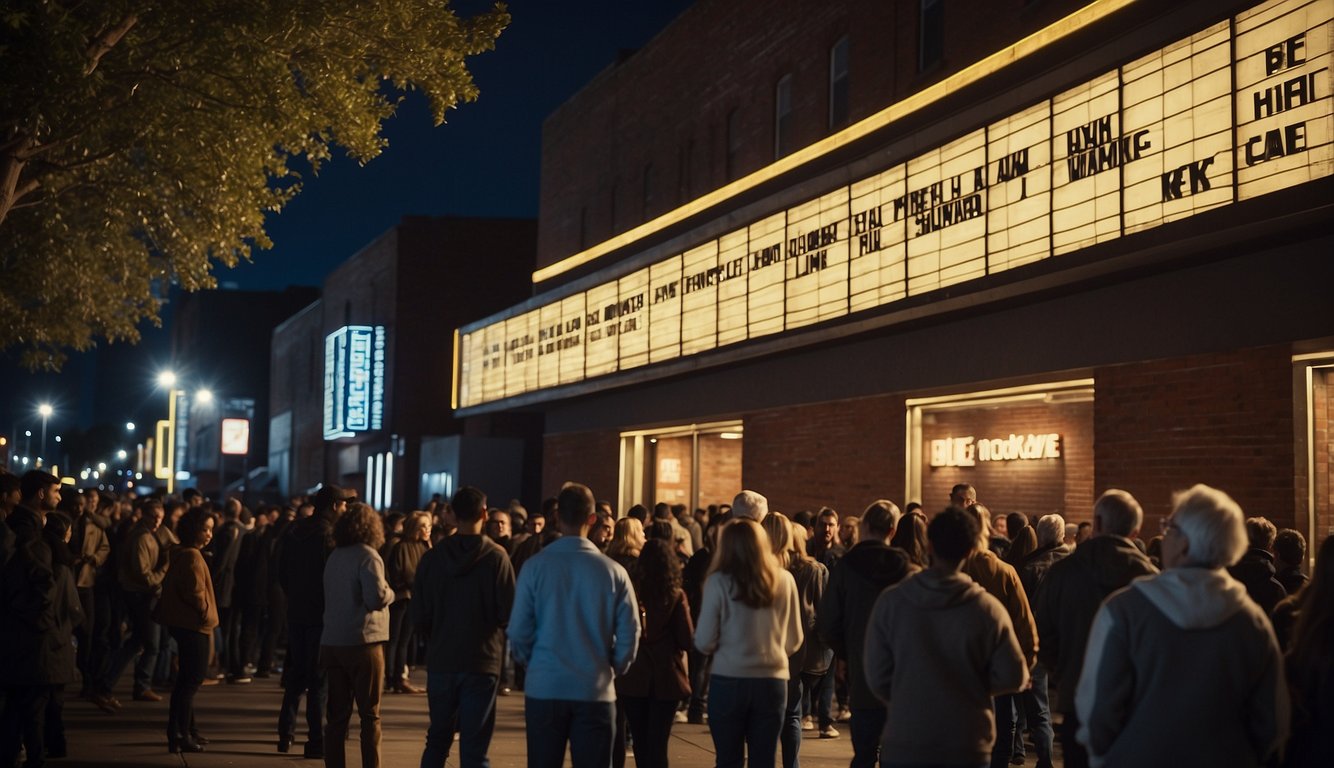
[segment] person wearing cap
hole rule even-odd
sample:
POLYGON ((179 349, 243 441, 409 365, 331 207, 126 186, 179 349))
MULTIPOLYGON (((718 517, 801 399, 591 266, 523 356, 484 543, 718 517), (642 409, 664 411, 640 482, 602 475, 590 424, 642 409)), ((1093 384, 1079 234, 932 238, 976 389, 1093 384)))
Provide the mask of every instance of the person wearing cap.
POLYGON ((324 565, 334 548, 333 525, 346 509, 349 495, 336 485, 324 484, 314 496, 314 514, 296 520, 288 529, 280 546, 278 578, 287 599, 288 649, 284 677, 284 695, 278 721, 278 752, 287 752, 295 739, 295 723, 301 697, 305 694, 308 737, 304 752, 306 758, 318 759, 324 756, 324 713, 327 696, 327 681, 318 664, 324 617, 324 565))
POLYGON ((759 493, 749 490, 743 490, 734 499, 731 512, 733 518, 743 518, 752 520, 758 524, 769 514, 767 498, 759 493))

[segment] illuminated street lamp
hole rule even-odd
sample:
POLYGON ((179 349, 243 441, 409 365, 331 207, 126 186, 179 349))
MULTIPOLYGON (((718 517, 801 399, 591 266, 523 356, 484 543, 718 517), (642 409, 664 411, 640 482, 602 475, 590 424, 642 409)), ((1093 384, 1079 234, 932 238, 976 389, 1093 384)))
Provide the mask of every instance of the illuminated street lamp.
POLYGON ((169 399, 165 453, 163 464, 166 470, 167 493, 172 494, 174 490, 176 468, 175 451, 177 398, 179 393, 176 388, 177 378, 173 371, 168 370, 159 373, 157 379, 158 385, 168 389, 169 399))
POLYGON ((38 459, 45 460, 47 445, 46 440, 48 419, 53 413, 53 407, 48 403, 41 403, 38 407, 38 413, 41 417, 42 421, 42 430, 41 453, 38 459))
POLYGON ((134 432, 136 427, 134 421, 127 421, 125 427, 127 432, 134 432))

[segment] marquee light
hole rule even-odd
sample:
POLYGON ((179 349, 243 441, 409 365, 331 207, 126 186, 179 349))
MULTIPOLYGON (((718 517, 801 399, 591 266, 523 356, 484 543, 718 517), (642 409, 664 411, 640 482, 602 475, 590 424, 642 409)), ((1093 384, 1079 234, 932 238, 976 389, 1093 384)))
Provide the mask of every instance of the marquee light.
POLYGON ((581 292, 553 297, 533 310, 467 326, 457 334, 455 377, 457 407, 464 408, 682 357, 843 317, 1132 234, 1329 175, 1334 164, 1330 77, 1333 4, 1320 0, 1272 0, 896 165, 581 292))
POLYGON ((345 326, 326 336, 324 416, 324 438, 328 440, 381 429, 383 416, 385 352, 385 326, 345 326))

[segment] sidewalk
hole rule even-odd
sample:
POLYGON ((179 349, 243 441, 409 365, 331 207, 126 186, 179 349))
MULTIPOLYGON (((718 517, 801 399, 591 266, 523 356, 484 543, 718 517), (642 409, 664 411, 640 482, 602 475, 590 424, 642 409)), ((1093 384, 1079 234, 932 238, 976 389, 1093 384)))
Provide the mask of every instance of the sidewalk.
MULTIPOLYGON (((211 742, 203 754, 169 755, 166 751, 167 690, 161 703, 132 702, 129 690, 117 691, 124 708, 118 715, 107 715, 85 700, 72 698, 65 703, 65 718, 69 743, 69 758, 47 762, 51 768, 97 768, 111 766, 211 768, 215 766, 323 766, 322 761, 303 760, 301 753, 305 732, 298 730, 298 741, 287 756, 276 752, 276 716, 282 696, 277 676, 247 685, 220 685, 203 687, 196 698, 196 717, 200 730, 211 742)), ((382 757, 385 768, 418 766, 428 719, 426 696, 385 694, 382 705, 382 757)), ((521 768, 526 765, 522 694, 498 698, 497 724, 490 755, 494 768, 521 768)), ((714 764, 713 746, 707 726, 678 724, 674 727, 669 755, 672 767, 705 768, 714 764)), ((802 768, 846 768, 852 751, 846 724, 840 723, 841 738, 819 740, 814 732, 808 732, 800 754, 802 768)), ((347 752, 350 767, 359 765, 357 719, 354 713, 347 752)), ((415 673, 413 682, 424 687, 424 673, 415 673)), ((456 748, 449 758, 449 766, 458 766, 456 748)), ((626 768, 634 768, 633 756, 628 756, 626 768)), ((304 713, 298 723, 304 729, 304 713)))

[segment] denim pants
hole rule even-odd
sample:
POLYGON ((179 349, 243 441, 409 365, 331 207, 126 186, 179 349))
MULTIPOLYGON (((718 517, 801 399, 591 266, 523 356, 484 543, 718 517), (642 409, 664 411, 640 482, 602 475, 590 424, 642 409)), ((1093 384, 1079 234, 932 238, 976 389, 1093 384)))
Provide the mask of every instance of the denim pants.
POLYGON ((543 699, 525 697, 525 718, 528 768, 561 768, 568 741, 572 768, 608 768, 611 762, 614 709, 614 702, 543 699))
POLYGON ((125 591, 123 595, 131 628, 131 637, 126 643, 120 646, 110 660, 101 684, 102 692, 109 695, 115 687, 124 671, 138 653, 139 657, 134 669, 134 693, 139 694, 152 688, 152 675, 157 657, 160 628, 152 619, 152 612, 157 599, 150 593, 125 591))
POLYGON ((702 718, 706 711, 708 686, 712 656, 701 653, 692 646, 689 650, 687 656, 691 688, 692 692, 689 700, 688 715, 692 718, 702 718))
POLYGON ((802 676, 798 675, 787 681, 787 695, 780 735, 782 768, 799 768, 799 753, 802 740, 802 732, 801 728, 803 691, 802 676))
POLYGON ((430 722, 426 735, 426 742, 420 764, 422 768, 443 768, 449 755, 456 723, 459 734, 459 768, 490 768, 488 754, 495 724, 495 707, 498 678, 494 675, 468 672, 450 673, 429 672, 427 678, 427 693, 430 722))
POLYGON ((1018 696, 1011 694, 999 696, 993 698, 996 728, 996 740, 993 747, 991 763, 992 768, 1007 768, 1010 764, 1014 739, 1017 723, 1017 712, 1018 696))
POLYGON ((327 679, 318 666, 320 641, 323 627, 290 624, 288 630, 288 650, 283 673, 284 694, 279 715, 278 736, 295 742, 295 725, 302 695, 306 695, 306 716, 308 731, 308 744, 319 747, 324 743, 323 727, 327 696, 327 679))
POLYGON ((1037 663, 1031 672, 1032 684, 1031 688, 1017 695, 1027 722, 1037 759, 1037 768, 1051 768, 1053 761, 1052 755, 1054 734, 1051 722, 1048 695, 1048 672, 1043 664, 1037 663))
POLYGON ((887 709, 879 707, 858 707, 851 709, 849 728, 853 751, 850 768, 874 768, 879 761, 881 741, 887 718, 887 709))
POLYGON ((747 761, 756 768, 769 768, 774 765, 786 705, 787 681, 774 678, 736 678, 715 674, 711 677, 708 709, 710 730, 714 742, 717 768, 739 768, 747 761))

